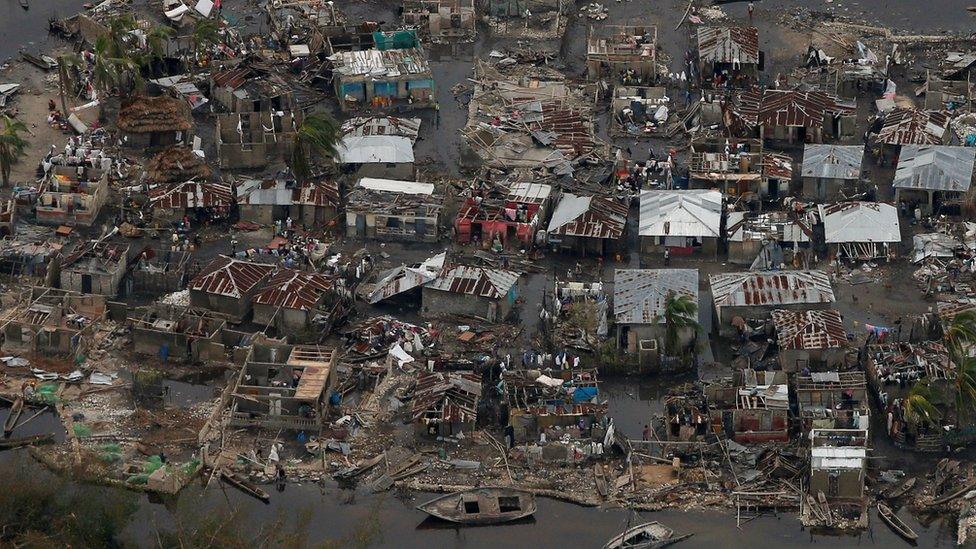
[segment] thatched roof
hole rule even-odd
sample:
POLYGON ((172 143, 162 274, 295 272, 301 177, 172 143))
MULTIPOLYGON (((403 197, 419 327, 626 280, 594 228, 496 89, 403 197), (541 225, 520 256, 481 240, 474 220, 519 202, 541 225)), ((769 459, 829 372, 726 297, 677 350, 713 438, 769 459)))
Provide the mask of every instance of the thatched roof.
POLYGON ((149 160, 145 167, 145 173, 149 182, 154 184, 159 183, 163 184, 180 183, 191 180, 204 182, 209 180, 212 172, 210 168, 203 159, 193 152, 189 147, 181 146, 173 146, 167 148, 149 160))
POLYGON ((187 131, 191 129, 192 125, 189 106, 186 101, 167 96, 157 97, 137 97, 123 107, 119 112, 116 124, 119 130, 129 133, 143 133, 177 131, 187 131))

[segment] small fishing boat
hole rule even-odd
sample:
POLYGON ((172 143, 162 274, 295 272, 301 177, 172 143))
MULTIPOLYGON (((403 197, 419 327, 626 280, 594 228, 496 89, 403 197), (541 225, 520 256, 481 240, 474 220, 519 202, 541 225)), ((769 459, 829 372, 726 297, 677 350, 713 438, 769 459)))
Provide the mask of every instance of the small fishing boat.
POLYGON ((437 518, 461 524, 480 525, 499 524, 525 518, 535 513, 537 506, 534 495, 530 492, 513 488, 499 487, 484 487, 448 494, 434 499, 418 506, 417 509, 437 518))
POLYGON ((913 489, 917 482, 917 478, 912 477, 895 486, 891 487, 882 494, 882 497, 889 500, 893 500, 901 497, 913 489))
POLYGON ((241 475, 224 469, 220 471, 221 479, 243 492, 264 502, 268 503, 270 499, 270 495, 266 492, 251 482, 241 475))
POLYGON ((896 515, 894 511, 884 503, 878 503, 877 507, 879 515, 884 522, 897 534, 909 542, 913 542, 917 541, 918 537, 916 533, 896 515))
POLYGON ((25 51, 21 51, 21 56, 27 61, 44 70, 50 70, 55 69, 58 65, 58 61, 48 55, 40 54, 35 54, 25 51))
POLYGON ((609 541, 604 545, 603 549, 656 549, 672 545, 692 536, 694 534, 687 534, 676 537, 672 529, 656 521, 652 521, 629 528, 609 541))
POLYGON ((12 433, 23 412, 24 406, 24 400, 22 397, 18 397, 14 402, 10 409, 7 417, 4 423, 4 437, 9 437, 12 433))

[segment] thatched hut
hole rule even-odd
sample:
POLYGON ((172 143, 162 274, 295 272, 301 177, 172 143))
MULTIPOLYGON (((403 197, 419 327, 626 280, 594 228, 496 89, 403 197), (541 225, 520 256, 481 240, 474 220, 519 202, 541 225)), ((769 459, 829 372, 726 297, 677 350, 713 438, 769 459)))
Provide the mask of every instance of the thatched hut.
POLYGON ((183 100, 167 96, 149 97, 139 95, 124 105, 119 112, 116 122, 117 127, 123 140, 123 146, 133 148, 155 148, 173 145, 184 142, 192 125, 189 105, 183 100))
POLYGON ((194 153, 189 147, 181 146, 171 146, 161 151, 148 161, 145 168, 145 173, 147 180, 150 184, 166 184, 181 183, 192 180, 203 182, 210 180, 212 171, 203 158, 194 153))

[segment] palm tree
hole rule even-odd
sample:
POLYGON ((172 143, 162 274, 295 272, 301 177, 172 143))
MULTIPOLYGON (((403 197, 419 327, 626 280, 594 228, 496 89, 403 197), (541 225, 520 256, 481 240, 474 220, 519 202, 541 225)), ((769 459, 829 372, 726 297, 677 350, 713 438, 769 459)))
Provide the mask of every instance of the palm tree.
POLYGON ((324 114, 313 114, 306 116, 297 130, 292 148, 290 166, 295 177, 300 181, 306 180, 311 176, 313 156, 319 156, 333 161, 338 155, 337 149, 340 138, 340 127, 338 123, 331 115, 324 114))
POLYGON ((151 70, 154 64, 163 60, 167 52, 167 44, 169 39, 173 34, 173 29, 165 26, 157 25, 152 27, 146 35, 147 53, 145 61, 142 65, 148 66, 151 70))
POLYGON ((197 21, 191 37, 194 54, 198 55, 206 48, 220 42, 219 28, 216 22, 210 19, 201 19, 197 21))
POLYGON ((976 343, 976 309, 961 312, 953 317, 950 323, 945 329, 943 336, 947 348, 954 359, 960 359, 964 353, 964 347, 968 344, 976 343))
POLYGON ((70 74, 77 68, 79 61, 78 55, 70 54, 63 54, 58 57, 59 90, 62 112, 66 118, 68 116, 67 99, 67 93, 69 89, 73 88, 73 81, 70 74))
POLYGON ((25 124, 19 121, 15 121, 4 114, 0 119, 3 123, 2 133, 0 133, 0 175, 4 186, 8 185, 12 165, 17 162, 19 158, 25 154, 25 150, 29 143, 21 137, 20 133, 27 133, 28 129, 25 124))
POLYGON ((976 409, 976 358, 972 357, 966 357, 956 364, 956 368, 954 384, 954 392, 957 424, 961 426, 966 415, 976 409))
POLYGON ((698 304, 693 298, 685 294, 678 294, 672 290, 667 292, 663 315, 666 329, 664 347, 665 353, 671 357, 679 352, 681 343, 680 338, 683 331, 690 328, 696 333, 701 330, 701 325, 697 322, 698 304))
POLYGON ((114 47, 111 40, 104 35, 97 39, 94 49, 95 60, 93 70, 93 78, 96 88, 106 92, 112 88, 126 83, 137 89, 143 89, 144 82, 134 56, 128 53, 118 56, 112 54, 114 47))
POLYGON ((954 401, 957 417, 957 423, 961 423, 964 414, 976 408, 976 358, 969 356, 969 348, 976 343, 976 310, 967 310, 954 316, 944 332, 944 340, 951 359, 956 369, 953 387, 954 401))
POLYGON ((904 399, 904 416, 908 421, 917 425, 931 425, 936 423, 940 419, 942 414, 935 405, 935 394, 927 379, 916 382, 904 399))

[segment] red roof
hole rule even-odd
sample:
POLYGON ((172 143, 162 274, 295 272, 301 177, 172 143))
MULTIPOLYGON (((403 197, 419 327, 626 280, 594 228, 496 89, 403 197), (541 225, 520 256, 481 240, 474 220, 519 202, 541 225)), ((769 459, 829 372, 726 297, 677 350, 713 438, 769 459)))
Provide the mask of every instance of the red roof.
POLYGON ((239 67, 213 73, 212 79, 216 87, 228 87, 232 89, 236 89, 246 81, 250 75, 251 71, 250 67, 239 67))
POLYGON ((299 204, 322 207, 337 206, 340 200, 338 186, 333 182, 318 182, 297 188, 295 195, 295 202, 299 204))
POLYGON ((333 288, 333 280, 319 273, 311 273, 289 269, 285 269, 276 273, 268 282, 266 286, 255 295, 253 302, 258 304, 297 310, 308 310, 316 306, 324 294, 333 288))
POLYGON ((150 203, 154 209, 178 209, 224 206, 230 206, 233 202, 233 190, 229 185, 214 183, 200 183, 189 181, 166 187, 158 187, 149 191, 150 203))
POLYGON ((241 298, 250 291, 275 270, 275 265, 255 263, 239 260, 224 256, 220 256, 213 261, 199 274, 190 282, 189 289, 218 295, 241 298))

